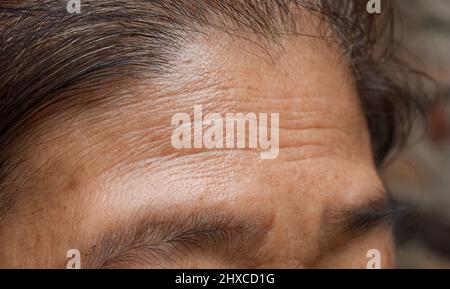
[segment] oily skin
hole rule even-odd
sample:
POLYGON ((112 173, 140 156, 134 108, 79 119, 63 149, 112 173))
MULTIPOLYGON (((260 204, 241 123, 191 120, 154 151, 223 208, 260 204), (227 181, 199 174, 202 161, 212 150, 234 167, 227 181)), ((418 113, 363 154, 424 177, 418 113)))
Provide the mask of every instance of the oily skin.
MULTIPOLYGON (((25 160, 16 170, 18 175, 27 174, 16 204, 0 223, 0 267, 65 267, 67 249, 78 248, 85 256, 96 242, 97 235, 137 211, 173 208, 181 211, 196 208, 212 208, 250 216, 267 224, 268 235, 257 260, 244 266, 266 268, 345 267, 366 268, 368 250, 377 249, 381 252, 382 268, 391 267, 393 263, 392 235, 389 228, 380 228, 348 244, 341 245, 331 252, 325 252, 318 243, 323 217, 332 205, 357 204, 378 196, 383 187, 372 161, 369 137, 349 65, 336 45, 317 39, 305 37, 282 37, 281 46, 264 50, 243 40, 223 35, 210 35, 185 50, 178 60, 179 68, 177 73, 167 77, 167 83, 155 85, 151 83, 136 85, 131 93, 133 97, 119 105, 98 107, 83 111, 70 121, 62 121, 73 114, 69 111, 36 127, 33 142, 24 150, 25 160), (228 112, 280 112, 280 152, 277 159, 261 161, 256 150, 196 150, 176 151, 170 145, 171 117, 176 112, 191 112, 195 104, 202 104, 205 112, 216 112, 222 115, 228 112)), ((171 267, 233 267, 220 258, 199 255, 189 257, 171 267)))

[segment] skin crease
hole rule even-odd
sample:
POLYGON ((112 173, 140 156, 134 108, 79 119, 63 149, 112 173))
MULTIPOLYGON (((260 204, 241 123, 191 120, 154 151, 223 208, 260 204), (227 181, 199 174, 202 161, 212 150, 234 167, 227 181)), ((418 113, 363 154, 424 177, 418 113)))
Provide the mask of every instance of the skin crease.
MULTIPOLYGON (((192 208, 214 208, 247 215, 260 221, 268 230, 267 239, 259 252, 258 260, 243 266, 265 268, 304 268, 308 267, 351 268, 365 268, 368 261, 367 250, 378 249, 381 253, 382 268, 393 266, 393 244, 390 228, 378 228, 369 234, 329 252, 320 247, 318 240, 322 231, 321 222, 332 205, 354 205, 376 197, 383 187, 373 163, 368 132, 360 106, 349 64, 337 44, 310 37, 283 36, 280 44, 265 50, 248 42, 215 32, 189 46, 179 57, 177 72, 167 77, 167 83, 137 83, 121 94, 134 96, 122 98, 120 105, 100 106, 85 110, 69 122, 63 120, 72 116, 73 111, 67 110, 56 117, 36 125, 31 136, 33 144, 24 146, 23 152, 25 161, 16 168, 17 176, 26 174, 16 204, 0 223, 0 267, 50 267, 65 268, 67 249, 78 248, 84 255, 96 242, 96 236, 138 210, 188 210, 192 208), (193 105, 202 104, 204 112, 216 112, 222 115, 228 112, 280 112, 280 152, 277 159, 260 161, 258 150, 195 150, 177 151, 170 146, 171 116, 178 112, 192 113, 193 105)), ((215 256, 192 256, 174 267, 234 267, 215 256)))

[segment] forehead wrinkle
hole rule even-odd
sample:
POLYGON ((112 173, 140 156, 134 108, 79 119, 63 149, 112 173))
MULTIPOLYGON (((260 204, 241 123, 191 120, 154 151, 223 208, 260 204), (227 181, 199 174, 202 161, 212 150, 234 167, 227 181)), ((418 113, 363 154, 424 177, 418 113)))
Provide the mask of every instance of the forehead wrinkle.
MULTIPOLYGON (((113 168, 128 167, 131 171, 135 164, 148 164, 153 161, 157 162, 167 157, 172 158, 179 155, 171 149, 168 143, 170 139, 170 114, 177 112, 191 112, 193 103, 205 104, 204 112, 242 111, 265 110, 270 111, 276 102, 279 106, 274 107, 282 109, 294 98, 292 92, 283 93, 277 92, 275 97, 271 98, 269 94, 259 95, 262 90, 255 79, 247 79, 226 83, 232 78, 243 74, 229 75, 224 71, 230 68, 214 58, 206 62, 215 67, 219 67, 223 70, 218 74, 216 68, 214 73, 206 71, 196 72, 196 76, 192 80, 189 75, 178 79, 182 81, 172 88, 166 84, 155 89, 142 84, 132 90, 137 92, 128 97, 123 97, 118 106, 113 106, 112 102, 84 111, 71 123, 68 129, 54 131, 56 135, 69 132, 65 137, 67 143, 72 143, 74 150, 68 153, 78 157, 75 163, 85 159, 87 167, 91 165, 94 160, 96 164, 103 166, 102 170, 108 174, 113 168), (202 82, 207 75, 212 75, 211 79, 202 82), (94 154, 97 158, 90 158, 94 154)), ((181 67, 180 72, 196 71, 196 61, 181 67)), ((245 67, 251 73, 253 60, 245 63, 239 63, 239 67, 245 67)), ((318 98, 298 97, 304 100, 303 107, 310 101, 314 102, 318 98)), ((298 141, 280 145, 287 147, 299 147, 298 141)), ((297 121, 288 119, 287 125, 292 125, 297 121)), ((266 84, 263 78, 258 79, 266 87, 272 83, 266 84)), ((273 69, 274 65, 265 63, 265 67, 273 69)), ((293 110, 289 110, 283 116, 291 114, 293 110)), ((308 119, 303 116, 299 123, 308 119)), ((61 129, 66 125, 60 124, 61 129)), ((278 90, 271 88, 271 92, 278 90)), ((72 147, 67 145, 64 149, 72 147)))
MULTIPOLYGON (((216 80, 227 74, 222 72, 219 76, 207 71, 203 71, 198 78, 189 79, 188 83, 197 82, 196 85, 185 85, 180 88, 187 91, 183 93, 186 102, 199 100, 199 95, 204 98, 200 101, 206 105, 206 112, 209 109, 214 111, 221 110, 235 106, 245 102, 245 98, 237 96, 233 93, 240 92, 235 88, 229 88, 228 92, 224 91, 228 84, 211 84, 206 94, 194 94, 195 91, 199 92, 199 88, 193 88, 208 76, 214 75, 211 79, 216 80)), ((120 154, 120 147, 113 144, 114 142, 105 145, 106 141, 112 137, 103 137, 108 134, 102 128, 95 132, 96 124, 92 125, 95 121, 101 120, 97 123, 97 128, 101 122, 114 129, 114 126, 121 126, 126 118, 120 118, 119 115, 126 115, 130 108, 121 101, 119 104, 119 108, 115 107, 109 114, 107 109, 96 115, 91 113, 86 122, 88 128, 94 131, 91 133, 94 135, 99 134, 98 141, 95 141, 95 137, 89 149, 95 148, 99 151, 104 150, 106 152, 111 149, 112 153, 120 154), (118 112, 118 115, 113 115, 118 112)), ((148 149, 153 147, 159 149, 164 146, 164 141, 158 142, 157 137, 152 141, 156 141, 156 145, 149 145, 138 136, 141 134, 146 135, 150 130, 158 132, 164 131, 164 127, 154 127, 153 125, 152 129, 144 128, 132 130, 122 133, 123 143, 130 142, 130 146, 125 145, 125 148, 130 149, 130 155, 139 150, 140 146, 144 146, 148 149)), ((153 111, 155 111, 155 104, 161 104, 164 97, 162 96, 159 98, 153 98, 157 101, 148 101, 145 107, 147 111, 143 111, 141 115, 138 110, 132 110, 136 117, 143 115, 147 116, 153 111)), ((118 99, 124 99, 125 102, 129 101, 137 103, 135 99, 139 99, 140 97, 123 97, 118 99)), ((99 109, 111 107, 112 101, 103 104, 99 109)), ((84 145, 83 150, 79 149, 78 153, 90 154, 84 145)), ((191 71, 195 71, 194 67, 188 65, 184 66, 191 71)), ((247 99, 252 95, 256 95, 255 93, 245 93, 247 99)), ((89 115, 89 111, 87 111, 84 115, 89 115)), ((171 99, 169 95, 165 100, 171 99)), ((247 92, 248 88, 243 88, 247 92)), ((78 114, 78 119, 82 118, 78 114)), ((218 66, 222 65, 219 61, 218 66)), ((90 130, 84 130, 85 133, 90 130)), ((118 136, 118 133, 113 134, 118 136)), ((212 83, 210 81, 206 83, 212 83)))

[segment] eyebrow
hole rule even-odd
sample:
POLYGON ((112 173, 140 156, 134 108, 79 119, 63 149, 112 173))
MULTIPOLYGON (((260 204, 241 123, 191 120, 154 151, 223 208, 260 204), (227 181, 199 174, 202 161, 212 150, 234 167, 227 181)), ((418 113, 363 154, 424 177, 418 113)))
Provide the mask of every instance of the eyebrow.
MULTIPOLYGON (((256 263, 261 249, 265 243, 273 221, 266 216, 261 218, 224 211, 205 209, 198 209, 187 212, 183 209, 178 212, 174 209, 136 215, 121 222, 100 235, 97 242, 88 252, 84 268, 113 268, 144 267, 161 268, 175 266, 197 253, 204 255, 208 253, 213 257, 228 261, 232 264, 237 263, 247 262, 243 267, 256 263)), ((327 211, 321 229, 320 244, 324 251, 332 250, 356 240, 364 236, 383 225, 391 226, 395 219, 404 212, 404 208, 400 207, 389 195, 383 193, 377 198, 356 206, 341 207, 337 205, 327 211)))
POLYGON ((220 257, 231 262, 241 260, 256 260, 259 248, 264 244, 272 223, 268 218, 252 218, 231 213, 205 209, 188 213, 179 212, 168 210, 160 214, 155 213, 136 216, 123 222, 117 227, 108 231, 101 235, 97 244, 93 245, 88 252, 86 261, 84 266, 88 268, 117 268, 134 266, 139 267, 163 267, 176 265, 180 262, 196 253, 211 253, 211 256, 220 257))
POLYGON ((381 192, 378 197, 365 202, 361 205, 345 207, 344 208, 336 206, 328 210, 322 229, 322 236, 321 241, 324 247, 328 247, 328 249, 334 248, 348 244, 372 232, 376 229, 382 227, 392 227, 398 218, 407 213, 407 209, 399 205, 388 193, 381 192))

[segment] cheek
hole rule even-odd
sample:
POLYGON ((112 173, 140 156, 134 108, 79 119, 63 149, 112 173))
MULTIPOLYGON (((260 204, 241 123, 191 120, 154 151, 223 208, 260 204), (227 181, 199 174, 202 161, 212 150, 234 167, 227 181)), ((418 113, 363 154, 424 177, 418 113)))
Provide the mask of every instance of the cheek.
POLYGON ((345 268, 349 269, 353 268, 360 269, 392 269, 395 265, 395 248, 391 229, 378 229, 367 236, 362 237, 358 240, 354 241, 350 244, 346 245, 340 249, 334 252, 331 252, 322 259, 318 266, 320 268, 345 268))

